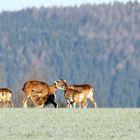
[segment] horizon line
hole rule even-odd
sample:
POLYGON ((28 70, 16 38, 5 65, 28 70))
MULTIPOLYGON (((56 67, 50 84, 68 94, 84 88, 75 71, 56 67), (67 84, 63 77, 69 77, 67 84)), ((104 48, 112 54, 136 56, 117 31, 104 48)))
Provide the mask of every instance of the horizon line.
POLYGON ((124 5, 128 3, 136 3, 140 4, 140 2, 135 0, 136 1, 111 1, 99 3, 98 2, 88 3, 90 2, 78 4, 73 4, 69 5, 71 4, 67 5, 63 4, 64 5, 60 4, 45 5, 41 4, 43 5, 29 5, 17 8, 5 9, 0 9, 0 13, 5 12, 16 12, 28 9, 37 8, 35 9, 46 8, 55 8, 53 7, 59 8, 74 7, 78 7, 86 5, 90 5, 92 6, 97 5, 95 6, 102 5, 112 5, 112 6, 117 3, 124 4, 124 5))

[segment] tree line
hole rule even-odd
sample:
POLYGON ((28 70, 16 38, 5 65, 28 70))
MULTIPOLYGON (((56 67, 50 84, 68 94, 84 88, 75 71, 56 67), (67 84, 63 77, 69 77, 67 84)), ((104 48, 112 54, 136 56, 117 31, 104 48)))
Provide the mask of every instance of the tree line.
MULTIPOLYGON (((99 107, 140 107, 140 55, 140 3, 136 2, 129 2, 125 4, 117 2, 116 3, 93 5, 90 4, 72 7, 53 7, 49 8, 45 7, 36 8, 36 7, 24 9, 19 11, 12 12, 8 11, 4 11, 0 13, 0 87, 9 87, 14 93, 14 101, 17 106, 22 106, 18 103, 22 100, 22 94, 21 87, 25 81, 34 79, 44 81, 50 84, 57 79, 66 79, 69 84, 73 84, 90 83, 95 89, 95 98, 99 107)), ((58 92, 57 97, 63 101, 62 97, 63 93, 58 92)))

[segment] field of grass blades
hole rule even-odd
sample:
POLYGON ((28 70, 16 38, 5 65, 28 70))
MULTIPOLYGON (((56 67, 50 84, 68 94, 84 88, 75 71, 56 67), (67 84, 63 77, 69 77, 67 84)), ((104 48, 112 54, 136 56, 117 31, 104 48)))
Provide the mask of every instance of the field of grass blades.
POLYGON ((52 109, 54 108, 34 109, 33 108, 25 109, 17 108, 13 109, 8 108, 6 109, 0 109, 0 140, 140 140, 140 109, 113 109, 106 108, 96 109, 52 109))

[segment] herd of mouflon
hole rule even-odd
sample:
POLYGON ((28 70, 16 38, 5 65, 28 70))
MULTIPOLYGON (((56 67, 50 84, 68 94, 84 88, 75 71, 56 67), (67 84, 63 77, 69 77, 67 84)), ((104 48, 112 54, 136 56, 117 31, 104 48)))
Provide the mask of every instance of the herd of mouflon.
MULTIPOLYGON (((66 81, 67 80, 59 79, 61 80, 56 80, 52 85, 48 85, 47 83, 40 81, 35 80, 31 81, 26 81, 22 88, 22 89, 25 95, 24 94, 23 103, 23 107, 27 109, 28 105, 27 103, 29 98, 30 98, 33 104, 36 108, 41 108, 51 103, 56 108, 59 106, 55 100, 55 95, 58 89, 63 90, 64 92, 64 97, 67 103, 67 108, 77 107, 76 106, 76 105, 79 107, 87 108, 88 104, 87 100, 89 99, 92 103, 94 108, 97 108, 96 102, 94 96, 94 88, 92 88, 89 84, 73 85, 68 85, 66 81)), ((9 104, 10 107, 15 107, 13 106, 12 95, 12 91, 6 88, 0 88, 0 101, 1 107, 5 107, 9 104)))

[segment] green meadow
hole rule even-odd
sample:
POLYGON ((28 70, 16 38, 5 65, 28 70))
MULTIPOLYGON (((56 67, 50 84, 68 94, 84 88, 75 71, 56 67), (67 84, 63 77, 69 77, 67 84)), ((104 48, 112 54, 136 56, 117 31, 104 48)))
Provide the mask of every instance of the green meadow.
POLYGON ((0 109, 0 140, 140 140, 140 109, 96 109, 51 109, 53 108, 35 109, 30 108, 28 109, 11 109, 0 109))

